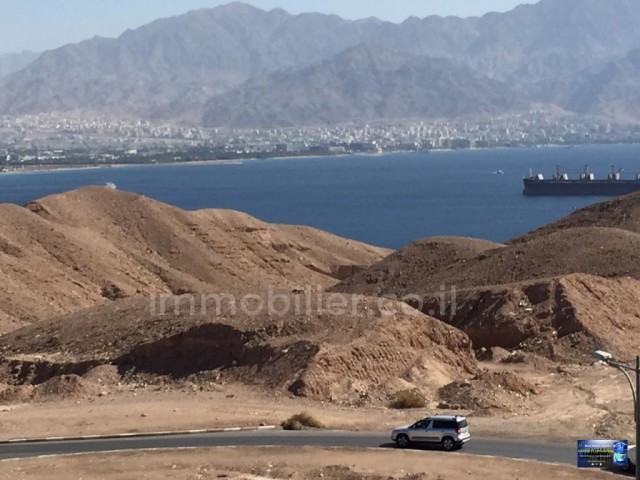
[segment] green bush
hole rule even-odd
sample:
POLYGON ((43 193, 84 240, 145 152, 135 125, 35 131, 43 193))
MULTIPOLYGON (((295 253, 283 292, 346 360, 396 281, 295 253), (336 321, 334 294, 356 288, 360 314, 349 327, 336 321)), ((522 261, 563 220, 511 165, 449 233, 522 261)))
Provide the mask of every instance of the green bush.
POLYGON ((392 408, 399 409, 409 409, 424 408, 427 406, 425 398, 418 392, 414 390, 405 390, 397 392, 395 398, 391 404, 392 408))
POLYGON ((309 428, 320 429, 324 428, 323 424, 319 421, 309 414, 305 412, 303 413, 297 414, 284 421, 281 425, 284 430, 301 430, 305 428, 309 428))

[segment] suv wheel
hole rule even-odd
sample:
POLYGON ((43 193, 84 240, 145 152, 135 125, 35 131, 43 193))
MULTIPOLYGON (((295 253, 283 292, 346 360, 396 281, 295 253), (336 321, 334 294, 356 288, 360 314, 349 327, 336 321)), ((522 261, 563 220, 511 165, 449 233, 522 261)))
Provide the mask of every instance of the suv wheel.
POLYGON ((456 444, 453 438, 449 437, 445 437, 442 441, 442 446, 445 451, 452 451, 456 448, 456 444))
POLYGON ((408 447, 410 442, 408 436, 404 434, 402 434, 397 436, 396 441, 397 446, 401 448, 406 448, 408 447))

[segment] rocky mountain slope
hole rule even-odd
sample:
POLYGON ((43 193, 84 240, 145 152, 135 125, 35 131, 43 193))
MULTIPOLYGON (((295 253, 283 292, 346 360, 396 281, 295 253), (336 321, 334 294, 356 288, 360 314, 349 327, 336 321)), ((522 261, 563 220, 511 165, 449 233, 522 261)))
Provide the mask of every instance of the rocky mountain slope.
POLYGON ((231 291, 258 286, 289 290, 310 286, 315 289, 333 285, 344 274, 340 269, 356 265, 368 265, 383 257, 387 251, 340 238, 310 228, 290 226, 270 225, 239 212, 215 210, 188 212, 136 195, 99 187, 91 187, 45 198, 23 207, 0 204, 0 269, 3 273, 3 288, 0 294, 0 331, 5 332, 25 324, 123 297, 167 293, 231 291))
MULTIPOLYGON (((206 101, 250 80, 249 88, 267 74, 279 71, 291 82, 299 73, 285 73, 316 66, 346 50, 362 44, 392 48, 409 55, 444 59, 475 71, 473 78, 488 77, 507 84, 523 100, 552 103, 583 112, 636 115, 620 109, 633 85, 625 80, 610 80, 610 74, 595 76, 583 86, 582 78, 605 68, 640 47, 640 0, 543 0, 535 4, 521 6, 508 13, 486 15, 480 18, 410 18, 399 25, 374 19, 349 21, 333 16, 315 14, 291 15, 281 10, 263 11, 240 3, 192 12, 178 17, 160 20, 112 39, 97 38, 45 53, 26 68, 4 79, 0 84, 0 114, 79 110, 160 119, 181 119, 199 123, 206 101), (589 103, 587 92, 604 91, 597 103, 589 103)), ((388 111, 411 116, 415 111, 402 111, 410 103, 408 98, 399 96, 389 101, 388 111)), ((448 116, 475 109, 456 104, 475 99, 476 91, 470 93, 443 110, 448 116)), ((439 90, 426 87, 416 69, 410 91, 427 90, 423 98, 434 98, 439 90)), ((297 100, 305 110, 312 109, 319 98, 311 94, 308 105, 298 94, 297 100)), ((271 104, 275 114, 284 115, 279 104, 271 104)), ((263 103, 248 106, 260 112, 265 107, 263 103)), ((421 112, 429 115, 442 112, 437 109, 421 112)), ((279 100, 277 84, 272 99, 279 100)), ((257 101, 258 95, 254 93, 248 96, 257 101)))
POLYGON ((602 68, 581 80, 567 103, 567 107, 576 112, 583 112, 596 113, 607 117, 623 119, 630 121, 637 121, 640 117, 640 50, 636 49, 620 60, 609 62, 602 68))
POLYGON ((293 16, 281 10, 264 11, 236 2, 222 7, 194 11, 178 17, 164 19, 125 33, 117 39, 97 38, 48 52, 22 72, 6 79, 2 84, 0 96, 0 113, 15 113, 84 109, 115 114, 138 115, 153 118, 193 117, 199 121, 201 107, 208 98, 244 81, 250 77, 283 68, 300 67, 334 54, 360 41, 357 32, 346 28, 350 23, 335 16, 312 14, 293 16))
POLYGON ((469 68, 457 66, 450 61, 404 55, 396 50, 362 45, 346 51, 329 60, 303 70, 276 73, 247 83, 213 99, 205 105, 203 124, 211 127, 224 126, 244 128, 307 125, 325 125, 413 118, 425 118, 502 113, 525 106, 506 85, 478 74, 469 68))

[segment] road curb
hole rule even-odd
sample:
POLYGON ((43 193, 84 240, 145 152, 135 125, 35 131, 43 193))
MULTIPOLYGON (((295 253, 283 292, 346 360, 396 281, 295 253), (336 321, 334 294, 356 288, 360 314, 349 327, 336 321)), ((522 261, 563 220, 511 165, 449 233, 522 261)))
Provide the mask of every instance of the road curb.
POLYGON ((60 436, 37 438, 24 438, 4 440, 0 440, 0 445, 4 445, 26 443, 40 443, 62 441, 102 440, 130 438, 157 437, 219 433, 231 432, 254 431, 262 431, 275 430, 277 426, 267 425, 266 426, 248 427, 232 427, 209 429, 203 429, 172 431, 146 432, 127 433, 100 435, 89 435, 64 437, 60 436))

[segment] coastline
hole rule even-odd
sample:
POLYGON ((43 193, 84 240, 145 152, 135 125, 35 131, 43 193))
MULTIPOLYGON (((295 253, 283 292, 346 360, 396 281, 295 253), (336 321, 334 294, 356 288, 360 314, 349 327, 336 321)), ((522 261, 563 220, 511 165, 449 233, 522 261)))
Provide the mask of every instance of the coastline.
POLYGON ((32 166, 28 168, 0 171, 0 177, 5 176, 44 174, 83 171, 91 170, 92 171, 101 170, 150 167, 193 166, 224 166, 235 165, 240 166, 250 162, 261 162, 291 160, 357 157, 355 158, 370 157, 382 157, 387 155, 410 154, 422 154, 427 155, 441 153, 491 151, 543 149, 562 149, 620 145, 631 145, 627 143, 619 144, 595 144, 573 145, 541 145, 516 147, 504 146, 485 148, 453 149, 449 148, 443 148, 421 151, 393 150, 380 153, 346 153, 327 155, 291 155, 277 156, 265 158, 253 157, 229 160, 199 160, 184 162, 146 163, 113 164, 103 165, 54 165, 32 166))
POLYGON ((118 164, 100 165, 51 165, 35 166, 31 168, 1 171, 0 176, 39 174, 93 170, 105 170, 116 169, 173 166, 202 166, 243 165, 250 162, 293 160, 328 158, 341 158, 355 156, 359 157, 382 156, 386 154, 409 153, 420 153, 418 152, 391 151, 380 154, 352 154, 348 153, 344 154, 328 155, 296 155, 261 158, 255 157, 231 160, 199 160, 187 162, 143 163, 118 164))

